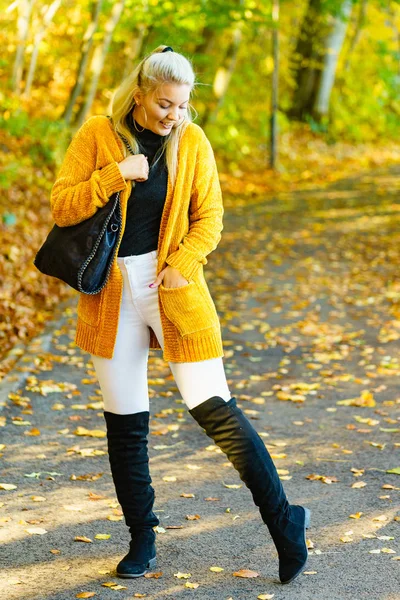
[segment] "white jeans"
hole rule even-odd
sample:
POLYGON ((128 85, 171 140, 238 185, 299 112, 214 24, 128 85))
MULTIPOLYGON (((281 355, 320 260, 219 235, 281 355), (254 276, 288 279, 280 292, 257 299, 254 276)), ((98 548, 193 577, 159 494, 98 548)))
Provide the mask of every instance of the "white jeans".
MULTIPOLYGON (((157 250, 144 254, 117 258, 123 277, 123 292, 116 343, 112 360, 93 355, 91 356, 104 400, 104 410, 118 414, 130 414, 149 410, 149 400, 147 374, 150 335, 149 326, 151 326, 162 348, 164 347, 162 328, 158 304, 158 287, 150 288, 149 284, 155 281, 157 274, 157 250)), ((181 395, 189 410, 213 396, 219 396, 227 401, 231 398, 225 374, 222 357, 202 361, 185 363, 168 363, 181 395)))

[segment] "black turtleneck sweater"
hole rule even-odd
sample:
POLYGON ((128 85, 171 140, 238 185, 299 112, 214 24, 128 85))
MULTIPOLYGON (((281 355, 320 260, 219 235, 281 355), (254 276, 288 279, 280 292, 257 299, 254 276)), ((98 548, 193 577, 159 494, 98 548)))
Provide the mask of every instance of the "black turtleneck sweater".
MULTIPOLYGON (((147 156, 149 165, 149 175, 147 180, 142 182, 136 182, 132 190, 127 207, 126 225, 118 253, 119 257, 144 254, 157 249, 160 225, 166 196, 168 174, 165 159, 165 152, 155 165, 151 166, 157 151, 161 151, 161 147, 164 137, 155 133, 148 129, 139 132, 134 128, 132 112, 128 117, 128 125, 133 132, 140 146, 140 152, 147 156)), ((143 128, 136 122, 138 129, 143 128)))

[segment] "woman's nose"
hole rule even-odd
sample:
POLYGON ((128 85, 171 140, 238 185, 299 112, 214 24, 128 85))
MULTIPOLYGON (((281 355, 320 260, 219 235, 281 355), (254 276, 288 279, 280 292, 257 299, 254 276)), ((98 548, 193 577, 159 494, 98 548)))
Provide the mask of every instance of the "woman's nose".
POLYGON ((179 119, 179 109, 177 108, 175 109, 171 108, 170 113, 169 111, 168 118, 172 121, 178 121, 179 119))

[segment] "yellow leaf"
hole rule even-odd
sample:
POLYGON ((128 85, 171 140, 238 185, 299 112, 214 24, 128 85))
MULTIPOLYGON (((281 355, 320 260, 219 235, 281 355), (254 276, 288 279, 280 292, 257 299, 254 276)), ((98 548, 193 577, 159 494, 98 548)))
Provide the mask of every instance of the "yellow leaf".
POLYGON ((199 587, 199 584, 197 583, 186 582, 185 585, 185 587, 193 589, 195 589, 199 587))
POLYGON ((182 493, 181 492, 180 497, 189 498, 194 498, 195 496, 194 494, 190 493, 182 493))
POLYGON ((212 567, 210 567, 210 571, 215 572, 220 572, 224 571, 224 569, 220 567, 214 566, 212 567))
POLYGON ((24 432, 24 435, 31 436, 37 436, 41 435, 40 430, 36 428, 32 428, 31 430, 27 431, 24 432))
POLYGON ((357 481, 359 482, 356 482, 350 487, 355 488, 362 488, 366 486, 367 484, 368 483, 361 481, 357 481))
POLYGON ((238 571, 233 573, 233 576, 245 578, 251 578, 259 576, 260 575, 256 572, 248 569, 241 569, 238 571))
POLYGON ((113 515, 108 515, 107 518, 107 520, 115 522, 123 520, 123 516, 113 515))
POLYGON ((8 491, 15 489, 17 489, 17 486, 13 484, 1 483, 0 484, 0 489, 2 489, 8 491))
POLYGON ((27 532, 33 535, 43 535, 47 533, 47 530, 37 527, 34 527, 26 529, 27 532))
POLYGON ((242 487, 242 484, 226 484, 223 482, 224 487, 231 489, 238 489, 242 487))
POLYGON ((180 579, 186 579, 192 576, 191 575, 190 573, 185 573, 177 572, 179 573, 175 573, 174 576, 180 579))
POLYGON ((95 537, 95 539, 104 540, 106 540, 110 538, 112 536, 109 534, 96 534, 95 537))
POLYGON ((274 594, 261 594, 257 596, 257 599, 260 600, 271 600, 274 596, 274 594))
POLYGON ((35 502, 42 502, 46 501, 46 498, 42 496, 37 496, 33 495, 32 497, 31 495, 31 500, 35 502))
POLYGON ((83 592, 79 593, 74 597, 79 598, 91 598, 95 596, 97 594, 94 592, 83 592))
POLYGON ((358 519, 365 513, 362 512, 357 512, 357 513, 349 515, 349 518, 358 519))
POLYGON ((73 432, 75 435, 82 436, 88 436, 98 438, 103 438, 107 436, 106 431, 100 430, 87 430, 87 429, 83 427, 79 427, 73 432))
POLYGON ((384 522, 388 520, 388 517, 385 515, 379 515, 381 516, 374 517, 372 520, 376 522, 384 522))
POLYGON ((389 548, 382 548, 381 551, 383 553, 387 553, 394 554, 397 553, 393 550, 389 548))
POLYGON ((84 536, 76 536, 74 539, 74 541, 89 543, 92 543, 92 541, 91 539, 84 536))
POLYGON ((110 588, 113 590, 118 590, 127 589, 127 587, 125 586, 119 585, 121 584, 117 584, 110 588))
POLYGON ((344 536, 340 538, 341 541, 345 543, 353 542, 353 538, 352 538, 349 536, 344 536))

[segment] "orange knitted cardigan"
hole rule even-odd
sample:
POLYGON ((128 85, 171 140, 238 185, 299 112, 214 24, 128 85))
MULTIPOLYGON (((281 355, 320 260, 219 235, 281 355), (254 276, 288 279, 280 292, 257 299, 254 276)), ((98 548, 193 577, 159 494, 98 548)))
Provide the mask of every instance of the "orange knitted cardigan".
MULTIPOLYGON (((157 274, 168 265, 177 268, 189 284, 176 288, 158 287, 158 298, 164 341, 163 360, 174 362, 193 362, 224 356, 218 315, 204 277, 203 265, 207 264, 207 255, 215 249, 221 238, 223 210, 222 197, 214 155, 209 141, 201 128, 190 122, 180 136, 177 176, 174 189, 168 177, 167 193, 161 221, 158 243, 157 274)), ((88 119, 74 136, 67 150, 60 170, 51 191, 50 204, 55 223, 60 226, 71 226, 89 218, 106 203, 112 194, 119 191, 122 210, 122 237, 125 226, 127 204, 132 188, 131 181, 124 179, 117 163, 124 159, 122 142, 106 116, 95 116, 88 119)), ((122 274, 115 257, 106 287, 96 295, 79 294, 78 315, 75 339, 76 345, 89 353, 112 359, 117 335, 123 283, 122 274)), ((150 348, 162 349, 153 331, 150 327, 150 348)))

